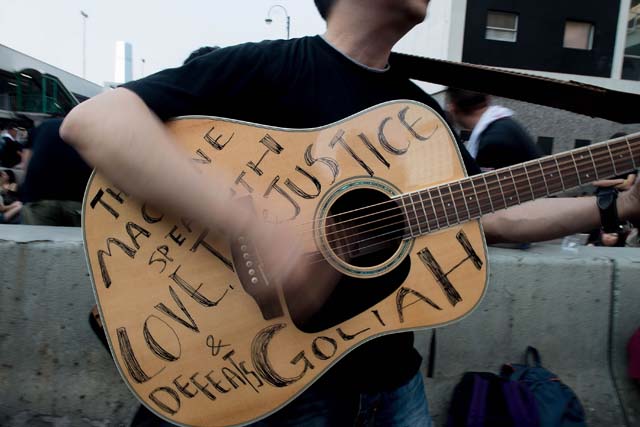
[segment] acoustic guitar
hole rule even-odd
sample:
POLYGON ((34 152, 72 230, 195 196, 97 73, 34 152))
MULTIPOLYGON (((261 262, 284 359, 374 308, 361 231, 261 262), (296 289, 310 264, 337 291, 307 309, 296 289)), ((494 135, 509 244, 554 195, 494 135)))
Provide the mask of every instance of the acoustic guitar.
MULTIPOLYGON (((211 190, 227 193, 229 198, 240 198, 255 215, 256 221, 287 222, 300 233, 309 262, 331 268, 338 277, 335 287, 312 316, 301 315, 295 308, 300 292, 275 281, 261 255, 246 236, 220 237, 185 218, 171 217, 120 191, 98 174, 93 175, 86 190, 83 211, 85 249, 98 306, 117 367, 134 394, 157 415, 180 425, 207 426, 243 425, 265 417, 287 404, 354 348, 384 334, 445 325, 461 319, 478 306, 486 290, 488 272, 486 247, 479 218, 483 215, 597 180, 631 172, 640 165, 640 133, 468 178, 454 138, 446 123, 430 108, 410 100, 384 103, 326 127, 301 130, 284 129, 213 117, 181 117, 166 124, 205 178, 216 168, 223 168, 235 178, 230 184, 211 181, 211 190)), ((315 283, 307 283, 310 295, 315 283)))

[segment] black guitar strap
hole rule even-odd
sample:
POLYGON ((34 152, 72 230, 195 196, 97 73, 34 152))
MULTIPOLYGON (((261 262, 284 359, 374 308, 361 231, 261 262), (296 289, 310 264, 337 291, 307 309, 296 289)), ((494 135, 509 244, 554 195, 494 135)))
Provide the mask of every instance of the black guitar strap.
POLYGON ((593 117, 597 117, 625 124, 640 123, 640 118, 637 111, 640 100, 640 95, 626 92, 617 91, 573 81, 565 81, 478 65, 441 60, 393 52, 390 59, 390 64, 409 78, 503 97, 561 109, 593 117))

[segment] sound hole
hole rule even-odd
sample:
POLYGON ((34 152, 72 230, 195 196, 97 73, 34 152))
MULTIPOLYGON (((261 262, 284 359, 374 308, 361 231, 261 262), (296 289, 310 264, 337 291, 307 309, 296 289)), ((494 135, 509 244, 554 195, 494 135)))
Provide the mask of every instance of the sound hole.
POLYGON ((373 189, 363 188, 353 190, 341 196, 331 207, 328 213, 325 229, 325 235, 330 247, 339 258, 348 264, 358 267, 371 267, 381 264, 391 258, 398 249, 401 243, 405 228, 404 215, 400 206, 385 194, 373 189))

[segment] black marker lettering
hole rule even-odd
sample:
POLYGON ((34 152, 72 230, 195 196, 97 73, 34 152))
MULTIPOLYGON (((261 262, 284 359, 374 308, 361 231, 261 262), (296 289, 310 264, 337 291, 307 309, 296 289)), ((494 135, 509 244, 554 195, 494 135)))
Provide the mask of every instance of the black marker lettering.
POLYGON ((172 298, 176 304, 180 309, 189 321, 189 322, 182 318, 177 315, 163 303, 160 303, 155 306, 155 308, 177 322, 190 329, 195 332, 199 332, 199 329, 196 323, 176 293, 170 285, 169 290, 172 298))
POLYGON ((204 139, 207 142, 215 149, 219 151, 223 149, 232 139, 234 137, 234 133, 231 134, 231 135, 224 144, 220 144, 219 141, 223 136, 222 134, 217 135, 215 138, 210 134, 215 130, 215 126, 216 125, 212 126, 210 130, 205 134, 204 139))
POLYGON ((435 133, 439 127, 437 124, 435 128, 431 134, 425 137, 420 135, 416 132, 414 128, 415 124, 423 118, 420 117, 410 124, 406 120, 406 114, 410 108, 407 106, 401 110, 398 114, 398 118, 401 123, 410 133, 413 137, 420 141, 426 141, 430 139, 435 133))
MULTIPOLYGON (((276 218, 272 222, 281 222, 290 221, 296 218, 299 214, 301 210, 300 206, 293 199, 283 188, 278 185, 278 182, 280 178, 279 176, 276 176, 271 183, 262 197, 267 198, 271 193, 273 189, 279 194, 283 196, 292 206, 294 208, 294 212, 293 216, 287 219, 280 221, 276 218)), ((268 211, 264 209, 263 214, 266 220, 268 217, 268 211)))
POLYGON ((275 334, 287 326, 281 323, 266 327, 262 330, 254 337, 251 348, 252 360, 258 374, 268 383, 276 387, 284 387, 294 383, 304 377, 308 369, 313 369, 313 366, 305 356, 303 352, 298 353, 291 362, 294 365, 300 361, 304 361, 304 365, 301 372, 297 376, 291 377, 284 377, 275 371, 268 358, 268 347, 275 334))
MULTIPOLYGON (((167 361, 172 362, 178 360, 181 355, 181 345, 177 334, 165 321, 155 316, 151 315, 144 321, 143 333, 145 341, 150 350, 160 358, 167 361), (149 320, 156 319, 169 329, 175 338, 175 346, 177 346, 178 354, 174 355, 164 348, 153 336, 149 327, 149 320)), ((162 336, 169 336, 165 332, 162 336)))
POLYGON ((310 180, 316 189, 315 193, 311 194, 306 192, 299 187, 288 178, 285 181, 285 185, 292 191, 300 197, 304 199, 312 199, 316 197, 320 194, 321 190, 321 185, 318 179, 311 175, 299 166, 296 166, 295 170, 310 180))
POLYGON ((174 225, 170 232, 166 235, 165 234, 165 238, 170 237, 178 246, 182 246, 186 239, 186 237, 183 237, 180 233, 176 234, 177 229, 178 231, 178 226, 174 225))
POLYGON ((221 261, 230 271, 234 271, 232 264, 232 262, 215 249, 212 245, 205 241, 205 239, 209 233, 209 229, 205 229, 199 236, 196 241, 190 249, 190 251, 195 253, 199 246, 203 247, 221 261))
POLYGON ((133 380, 138 383, 143 383, 149 380, 161 372, 165 368, 161 368, 158 372, 150 376, 145 372, 139 363, 133 351, 126 329, 127 328, 121 327, 116 330, 121 355, 128 373, 133 380))
POLYGON ((338 346, 335 340, 329 337, 324 336, 320 336, 315 338, 312 343, 312 350, 315 356, 320 360, 327 360, 331 358, 336 354, 338 346), (319 347, 321 342, 327 343, 330 347, 329 352, 326 352, 327 349, 323 350, 319 347))
POLYGON ((399 318, 400 323, 404 323, 404 309, 420 301, 424 302, 434 308, 438 310, 442 310, 437 304, 427 297, 426 297, 419 292, 409 288, 401 287, 396 295, 396 306, 399 318), (416 300, 405 305, 404 303, 405 297, 410 294, 418 298, 416 300))
POLYGON ((154 216, 148 212, 148 207, 146 203, 142 205, 141 212, 143 218, 148 224, 152 224, 156 223, 160 221, 164 218, 164 214, 159 214, 159 216, 154 216))
POLYGON ((200 374, 198 373, 194 373, 190 378, 190 380, 194 386, 208 398, 211 400, 216 400, 216 396, 207 389, 207 387, 211 384, 201 384, 196 380, 196 376, 200 374))
POLYGON ((337 144, 344 148, 355 161, 371 176, 374 176, 374 172, 353 150, 343 139, 345 132, 344 130, 340 129, 331 141, 329 145, 333 149, 337 144))
POLYGON ((384 133, 385 128, 387 123, 392 120, 391 117, 387 117, 379 124, 378 135, 378 139, 383 148, 390 153, 396 155, 400 155, 405 154, 408 150, 410 144, 409 142, 406 148, 397 148, 391 145, 388 140, 384 133))
POLYGON ((135 249, 128 246, 121 241, 115 238, 107 238, 106 243, 106 251, 101 249, 97 251, 97 255, 100 268, 101 272, 101 276, 104 284, 106 288, 109 288, 112 282, 111 281, 110 275, 107 269, 104 257, 107 256, 112 257, 111 246, 112 243, 122 250, 122 252, 132 259, 134 259, 137 251, 135 249))
MULTIPOLYGON (((100 188, 90 203, 91 208, 94 209, 98 203, 103 207, 115 218, 119 218, 119 213, 109 204, 103 199, 105 192, 101 189, 100 188)), ((126 193, 120 192, 116 193, 108 187, 106 193, 110 195, 116 201, 120 204, 124 204, 124 200, 121 196, 121 194, 127 195, 126 193)))
POLYGON ((169 414, 172 415, 176 414, 180 408, 180 399, 177 393, 172 389, 168 387, 158 387, 152 391, 149 395, 149 399, 155 403, 160 409, 169 414), (170 403, 166 403, 159 399, 157 395, 159 392, 163 392, 167 397, 171 398, 173 402, 170 403), (176 406, 173 407, 169 405, 172 403, 176 406))
POLYGON ((313 143, 307 147, 304 155, 305 163, 309 166, 311 166, 317 162, 323 164, 329 168, 332 174, 332 179, 331 183, 334 183, 336 179, 339 174, 340 168, 338 164, 334 159, 327 157, 314 158, 311 153, 313 147, 313 143))
POLYGON ((177 284, 192 298, 198 303, 203 306, 208 307, 213 307, 217 306, 220 301, 225 297, 229 289, 225 289, 222 295, 216 300, 211 300, 209 299, 199 292, 199 288, 203 286, 203 282, 199 284, 198 288, 195 288, 184 279, 177 274, 182 265, 179 265, 173 273, 169 277, 177 284))
POLYGON ((264 160, 265 156, 270 152, 274 153, 278 155, 285 149, 279 145, 276 140, 267 133, 259 142, 267 147, 267 149, 260 158, 257 163, 250 161, 246 165, 259 176, 262 176, 264 172, 259 168, 260 163, 264 160))
POLYGON ((183 375, 180 375, 174 379, 173 383, 178 391, 186 397, 188 398, 192 398, 198 393, 197 390, 195 392, 191 392, 188 387, 192 384, 188 382, 184 383, 180 383, 179 380, 182 376, 183 375))

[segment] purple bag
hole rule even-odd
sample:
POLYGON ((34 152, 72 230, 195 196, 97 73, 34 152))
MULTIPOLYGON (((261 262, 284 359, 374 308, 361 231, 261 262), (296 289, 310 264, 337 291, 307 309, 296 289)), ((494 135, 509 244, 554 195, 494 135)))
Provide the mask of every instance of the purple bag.
POLYGON ((492 373, 480 372, 469 372, 464 374, 463 378, 454 390, 453 397, 448 414, 447 427, 536 427, 541 426, 535 397, 523 383, 506 379, 492 373))

